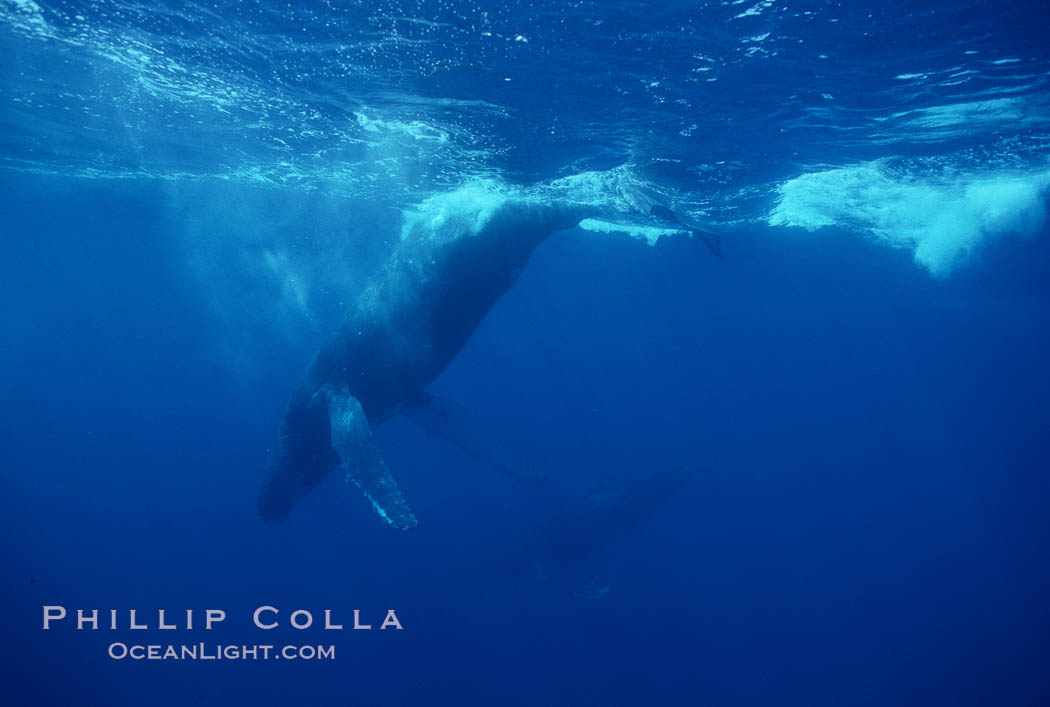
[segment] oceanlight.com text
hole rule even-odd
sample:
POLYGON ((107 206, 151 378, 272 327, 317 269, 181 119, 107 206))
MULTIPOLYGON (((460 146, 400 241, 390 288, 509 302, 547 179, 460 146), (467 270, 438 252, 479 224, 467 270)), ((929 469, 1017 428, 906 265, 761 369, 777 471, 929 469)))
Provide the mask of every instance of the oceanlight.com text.
POLYGON ((335 645, 293 645, 277 646, 270 644, 232 644, 228 645, 200 643, 192 644, 126 644, 122 642, 114 642, 108 646, 108 655, 113 660, 228 660, 232 661, 243 660, 335 660, 335 645))

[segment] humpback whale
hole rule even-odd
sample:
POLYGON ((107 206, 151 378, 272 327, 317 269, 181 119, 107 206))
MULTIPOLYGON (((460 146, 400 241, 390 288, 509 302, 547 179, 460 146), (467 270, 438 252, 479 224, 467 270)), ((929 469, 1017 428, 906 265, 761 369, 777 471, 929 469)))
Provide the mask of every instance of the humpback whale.
POLYGON ((485 553, 485 566, 492 577, 518 581, 527 576, 571 590, 579 596, 595 598, 609 588, 594 592, 593 577, 586 576, 594 569, 594 560, 608 547, 629 535, 685 488, 695 475, 691 470, 657 469, 558 508, 532 530, 518 537, 498 539, 485 553))
MULTIPOLYGON (((340 466, 348 481, 357 485, 383 520, 397 529, 410 529, 418 524, 373 440, 372 428, 401 412, 429 431, 439 433, 452 407, 424 390, 450 363, 494 304, 513 284, 535 248, 555 231, 565 230, 594 215, 595 208, 497 196, 453 193, 450 204, 405 214, 402 237, 383 266, 350 307, 342 326, 323 343, 287 404, 269 470, 257 502, 260 514, 265 520, 284 521, 296 503, 321 482, 332 469, 340 466)), ((471 450, 469 441, 453 434, 445 437, 482 458, 485 451, 471 450)))

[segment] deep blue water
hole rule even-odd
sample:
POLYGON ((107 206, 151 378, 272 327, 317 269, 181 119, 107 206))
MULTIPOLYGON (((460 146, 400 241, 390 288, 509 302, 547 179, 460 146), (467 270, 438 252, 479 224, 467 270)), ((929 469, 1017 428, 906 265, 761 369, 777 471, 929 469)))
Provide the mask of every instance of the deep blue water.
POLYGON ((937 2, 465 2, 172 3, 0 1, 0 332, 0 521, 5 541, 0 669, 4 704, 1037 705, 1050 703, 1050 416, 1050 227, 1050 57, 1045 3, 937 2), (601 209, 602 219, 550 237, 432 389, 476 411, 510 439, 510 454, 547 474, 542 482, 517 482, 397 417, 375 431, 385 458, 421 522, 411 533, 389 529, 335 472, 279 526, 259 520, 255 502, 286 401, 313 353, 400 238, 404 214, 442 204, 452 216, 473 213, 476 198, 564 199, 601 209), (335 661, 137 661, 107 657, 110 643, 195 643, 336 645, 335 661), (638 187, 722 237, 724 261, 681 234, 661 237, 623 199, 638 187), (627 509, 648 480, 670 473, 689 478, 680 490, 610 527, 585 523, 598 498, 627 509), (293 609, 379 623, 395 607, 403 631, 295 631, 286 625, 293 609), (121 610, 120 630, 75 630, 74 609, 121 610), (196 610, 195 630, 158 631, 158 610, 196 610), (277 606, 283 627, 263 632, 250 624, 254 608, 277 606), (43 606, 64 605, 72 616, 43 632, 43 606), (228 620, 209 632, 199 628, 205 608, 225 609, 228 620), (154 628, 127 630, 129 608, 154 628))

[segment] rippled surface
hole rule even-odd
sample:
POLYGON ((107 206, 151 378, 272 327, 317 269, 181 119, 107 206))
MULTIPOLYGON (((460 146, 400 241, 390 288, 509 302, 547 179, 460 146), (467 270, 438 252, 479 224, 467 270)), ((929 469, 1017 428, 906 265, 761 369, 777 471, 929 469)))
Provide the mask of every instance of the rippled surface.
MULTIPOLYGON (((864 165, 851 180, 823 180, 821 189, 838 188, 843 202, 878 196, 889 180, 924 190, 1003 178, 1043 190, 1050 151, 1049 56, 1037 28, 1048 13, 1040 3, 939 2, 870 4, 768 0, 703 3, 667 2, 327 2, 308 7, 257 1, 209 4, 0 0, 0 41, 4 47, 2 161, 7 169, 97 177, 178 180, 218 179, 329 191, 405 205, 479 177, 527 185, 590 171, 624 169, 673 195, 676 205, 715 220, 810 226, 830 211, 799 198, 794 179, 864 165), (786 187, 794 192, 790 205, 778 204, 786 187)), ((869 232, 878 224, 822 219, 869 232)))

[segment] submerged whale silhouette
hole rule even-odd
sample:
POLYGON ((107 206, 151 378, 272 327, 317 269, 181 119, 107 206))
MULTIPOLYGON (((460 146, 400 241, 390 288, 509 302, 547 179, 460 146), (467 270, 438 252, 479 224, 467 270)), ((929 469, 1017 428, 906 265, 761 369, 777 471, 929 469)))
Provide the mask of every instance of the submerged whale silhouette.
POLYGON ((533 530, 509 539, 501 538, 486 552, 485 565, 493 576, 516 581, 529 577, 571 590, 578 596, 596 598, 609 589, 593 586, 594 578, 587 575, 593 570, 594 560, 607 548, 631 534, 650 517, 655 515, 694 478, 694 472, 674 469, 657 469, 556 509, 533 530))
MULTIPOLYGON (((423 389, 445 369, 499 298, 510 289, 535 248, 554 231, 570 229, 594 214, 594 208, 467 194, 448 204, 406 216, 403 237, 385 264, 353 304, 341 328, 323 343, 289 402, 279 432, 270 470, 259 497, 259 513, 265 520, 285 520, 296 503, 338 465, 363 492, 381 518, 396 528, 407 529, 418 525, 373 440, 371 428, 400 412, 434 432, 449 406, 423 389)), ((462 436, 448 436, 449 440, 473 452, 462 436)))

